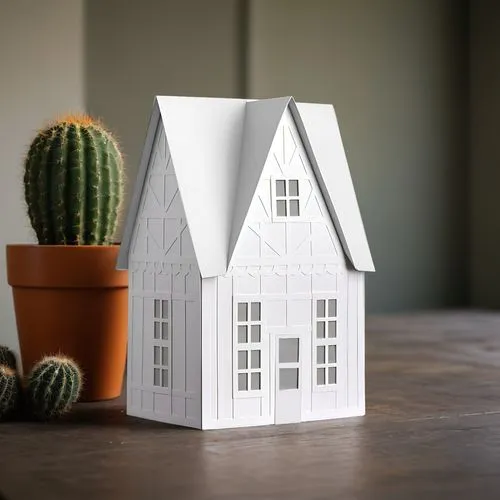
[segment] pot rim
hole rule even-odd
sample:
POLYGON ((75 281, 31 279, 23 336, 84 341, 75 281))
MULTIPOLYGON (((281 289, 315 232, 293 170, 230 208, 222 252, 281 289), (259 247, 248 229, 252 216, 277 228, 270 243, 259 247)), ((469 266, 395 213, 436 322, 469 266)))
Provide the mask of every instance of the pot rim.
POLYGON ((45 245, 31 244, 15 244, 6 246, 7 280, 12 287, 45 288, 126 288, 128 284, 128 271, 116 269, 119 245, 95 246, 45 245))

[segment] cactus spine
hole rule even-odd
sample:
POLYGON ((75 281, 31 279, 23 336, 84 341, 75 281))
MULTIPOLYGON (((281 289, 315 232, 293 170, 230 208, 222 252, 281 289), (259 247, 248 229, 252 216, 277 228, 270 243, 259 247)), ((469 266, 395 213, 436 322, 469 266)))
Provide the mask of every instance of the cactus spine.
POLYGON ((0 365, 0 420, 7 418, 17 410, 20 397, 20 386, 17 374, 15 370, 5 365, 0 365))
POLYGON ((16 370, 17 366, 16 358, 14 354, 8 347, 0 345, 0 365, 3 365, 13 370, 16 370))
POLYGON ((25 161, 24 189, 29 219, 40 244, 49 245, 107 245, 113 243, 112 239, 116 229, 119 209, 121 205, 123 192, 123 160, 115 140, 99 123, 86 116, 70 116, 57 121, 41 131, 32 142, 25 161))
POLYGON ((52 418, 56 418, 68 412, 73 404, 77 401, 80 394, 82 383, 82 374, 77 364, 71 359, 64 356, 50 356, 44 358, 35 365, 30 373, 27 384, 27 401, 30 407, 33 416, 41 420, 48 420, 52 418))

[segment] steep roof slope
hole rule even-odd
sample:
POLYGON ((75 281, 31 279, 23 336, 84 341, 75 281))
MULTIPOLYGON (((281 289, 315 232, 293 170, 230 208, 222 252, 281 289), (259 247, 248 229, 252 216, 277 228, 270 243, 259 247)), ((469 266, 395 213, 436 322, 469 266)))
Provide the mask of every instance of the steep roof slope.
POLYGON ((374 271, 373 264, 333 107, 329 105, 296 103, 292 97, 261 100, 173 97, 156 97, 137 180, 125 226, 118 264, 118 268, 127 268, 129 249, 158 120, 162 120, 200 271, 203 278, 224 274, 242 228, 281 118, 289 105, 346 254, 357 271, 374 271))

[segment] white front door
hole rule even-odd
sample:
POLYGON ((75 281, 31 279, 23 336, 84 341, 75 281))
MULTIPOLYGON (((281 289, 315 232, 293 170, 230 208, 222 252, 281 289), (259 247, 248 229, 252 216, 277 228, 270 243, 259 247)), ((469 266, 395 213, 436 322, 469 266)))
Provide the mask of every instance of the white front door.
POLYGON ((297 422, 301 422, 301 380, 302 376, 300 363, 302 355, 301 350, 302 349, 300 336, 295 335, 277 335, 275 348, 276 366, 275 423, 279 424, 297 422))

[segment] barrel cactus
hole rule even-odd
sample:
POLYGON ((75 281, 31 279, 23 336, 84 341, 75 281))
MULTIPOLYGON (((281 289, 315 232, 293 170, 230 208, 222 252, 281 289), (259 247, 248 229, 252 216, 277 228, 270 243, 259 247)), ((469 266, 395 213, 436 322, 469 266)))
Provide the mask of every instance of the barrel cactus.
POLYGON ((27 392, 27 403, 34 417, 41 420, 47 420, 58 417, 68 412, 79 397, 82 385, 82 374, 76 362, 69 358, 64 356, 49 356, 44 358, 35 365, 28 376, 26 394, 27 392))
POLYGON ((12 370, 16 370, 17 365, 16 360, 16 358, 14 354, 8 347, 1 345, 0 346, 0 365, 3 365, 8 367, 12 369, 12 370))
POLYGON ((6 419, 17 411, 20 400, 20 386, 19 379, 15 370, 5 365, 0 365, 0 420, 6 419))
POLYGON ((100 123, 87 116, 69 116, 56 121, 40 131, 31 144, 25 161, 24 190, 29 219, 40 244, 47 245, 112 245, 123 194, 123 162, 121 153, 114 138, 100 123))

